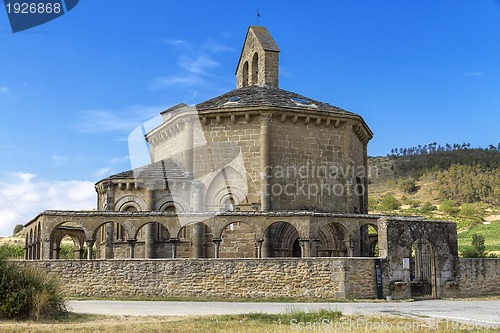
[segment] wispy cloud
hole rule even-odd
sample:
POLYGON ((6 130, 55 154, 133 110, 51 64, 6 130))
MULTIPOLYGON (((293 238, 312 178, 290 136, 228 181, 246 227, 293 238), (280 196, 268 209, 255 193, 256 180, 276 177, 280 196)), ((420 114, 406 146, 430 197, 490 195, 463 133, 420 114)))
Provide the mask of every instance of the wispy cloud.
POLYGON ((484 73, 480 71, 468 71, 470 72, 466 72, 465 71, 464 76, 469 77, 473 77, 482 76, 484 73))
POLYGON ((26 223, 42 211, 49 209, 76 209, 91 209, 95 208, 95 191, 93 182, 72 180, 68 181, 62 181, 38 179, 36 175, 28 173, 10 173, 3 175, 0 179, 0 237, 11 235, 15 225, 26 223))
POLYGON ((98 177, 101 177, 110 175, 112 170, 110 167, 105 167, 100 169, 94 174, 98 177))
POLYGON ((10 89, 6 86, 0 86, 0 95, 2 95, 10 93, 10 89))
POLYGON ((179 63, 181 67, 185 70, 190 73, 207 75, 210 73, 206 72, 210 69, 220 66, 221 65, 210 57, 210 56, 206 55, 200 55, 194 58, 190 57, 186 57, 184 56, 179 59, 179 63))
POLYGON ((95 109, 85 110, 81 112, 78 123, 74 125, 77 130, 88 133, 96 133, 117 132, 128 133, 145 121, 159 114, 165 108, 158 106, 146 106, 137 105, 119 109, 95 109))
POLYGON ((206 83, 206 80, 202 76, 196 75, 178 74, 180 75, 172 75, 160 77, 156 78, 150 87, 158 89, 167 86, 179 85, 186 86, 197 86, 206 83))
POLYGON ((174 73, 162 76, 154 79, 151 85, 151 89, 160 89, 164 87, 179 86, 190 87, 206 85, 209 78, 212 79, 216 76, 213 70, 222 65, 217 59, 220 54, 230 52, 234 52, 235 50, 213 39, 207 39, 204 43, 195 44, 185 40, 179 39, 166 39, 161 42, 172 47, 179 53, 177 60, 178 70, 174 73))

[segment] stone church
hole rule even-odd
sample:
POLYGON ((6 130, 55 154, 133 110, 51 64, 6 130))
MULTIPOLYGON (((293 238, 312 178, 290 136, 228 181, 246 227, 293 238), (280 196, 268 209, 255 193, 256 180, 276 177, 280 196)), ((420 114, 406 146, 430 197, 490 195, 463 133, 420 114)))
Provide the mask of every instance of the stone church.
POLYGON ((191 107, 182 103, 162 112, 162 123, 144 136, 150 148, 150 164, 107 177, 96 184, 97 206, 96 211, 44 211, 26 225, 26 259, 43 260, 59 258, 61 240, 69 235, 75 244, 75 259, 190 258, 198 259, 185 265, 199 265, 201 258, 227 259, 244 258, 360 258, 378 257, 377 261, 341 261, 342 266, 359 265, 363 267, 359 279, 370 276, 366 285, 358 281, 348 288, 346 282, 339 283, 336 292, 346 297, 359 294, 368 297, 376 296, 374 267, 385 261, 383 275, 376 275, 384 294, 392 290, 406 296, 410 293, 410 275, 430 295, 439 296, 444 294, 445 286, 455 284, 457 263, 456 227, 454 223, 425 221, 421 218, 398 218, 368 214, 368 177, 377 177, 367 166, 367 145, 373 134, 361 116, 332 105, 279 88, 279 47, 265 27, 252 26, 248 29, 236 70, 236 89, 191 107))

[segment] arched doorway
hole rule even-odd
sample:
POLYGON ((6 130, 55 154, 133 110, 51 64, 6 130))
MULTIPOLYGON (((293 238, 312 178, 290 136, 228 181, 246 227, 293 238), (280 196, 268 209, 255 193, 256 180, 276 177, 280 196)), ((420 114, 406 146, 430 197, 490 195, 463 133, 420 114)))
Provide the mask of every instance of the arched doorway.
POLYGON ((436 297, 436 276, 435 257, 435 253, 431 242, 423 237, 413 242, 411 249, 410 274, 411 292, 412 297, 436 297))
POLYGON ((329 222, 319 228, 318 232, 318 236, 317 257, 342 257, 347 256, 347 250, 344 244, 345 238, 347 233, 342 225, 334 222, 329 222))
POLYGON ((264 241, 262 245, 262 257, 301 257, 301 251, 298 232, 292 224, 280 221, 271 224, 264 232, 264 241))
POLYGON ((82 228, 73 223, 63 223, 53 230, 50 237, 51 250, 50 257, 52 259, 81 259, 85 258, 85 234, 82 228))

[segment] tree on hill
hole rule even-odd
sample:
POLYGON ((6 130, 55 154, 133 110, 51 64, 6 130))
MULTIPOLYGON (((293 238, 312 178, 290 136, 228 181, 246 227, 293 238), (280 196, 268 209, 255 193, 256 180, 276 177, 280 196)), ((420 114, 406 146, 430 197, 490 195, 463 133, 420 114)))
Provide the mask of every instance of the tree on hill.
POLYGON ((23 229, 25 227, 21 224, 17 224, 14 228, 13 231, 13 235, 15 235, 23 229))

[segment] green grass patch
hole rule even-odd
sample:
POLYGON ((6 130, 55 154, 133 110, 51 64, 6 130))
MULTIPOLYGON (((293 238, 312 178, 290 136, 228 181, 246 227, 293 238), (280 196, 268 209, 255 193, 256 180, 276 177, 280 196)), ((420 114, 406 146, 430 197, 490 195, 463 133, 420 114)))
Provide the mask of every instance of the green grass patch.
POLYGON ((460 253, 467 249, 472 249, 472 235, 475 234, 481 235, 485 237, 486 252, 496 251, 500 251, 500 223, 498 222, 488 224, 479 224, 472 227, 467 230, 458 232, 458 243, 460 253))

